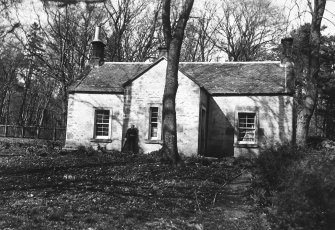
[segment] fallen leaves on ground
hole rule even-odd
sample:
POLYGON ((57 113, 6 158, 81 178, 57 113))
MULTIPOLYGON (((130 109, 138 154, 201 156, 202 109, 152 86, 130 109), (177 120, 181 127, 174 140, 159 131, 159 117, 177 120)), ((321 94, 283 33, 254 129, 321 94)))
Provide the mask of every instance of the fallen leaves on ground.
POLYGON ((74 152, 60 156, 59 151, 50 152, 45 156, 30 154, 23 151, 1 157, 0 166, 0 229, 139 229, 259 229, 260 223, 256 215, 251 212, 251 206, 247 200, 247 194, 235 194, 227 189, 227 183, 241 173, 242 168, 240 164, 228 164, 224 161, 205 161, 201 158, 192 158, 187 160, 185 168, 173 168, 160 162, 158 158, 152 155, 144 155, 136 156, 116 152, 106 153, 97 152, 91 155, 79 154, 74 152), (241 209, 234 211, 237 206, 241 209), (229 202, 236 202, 232 206, 229 202))

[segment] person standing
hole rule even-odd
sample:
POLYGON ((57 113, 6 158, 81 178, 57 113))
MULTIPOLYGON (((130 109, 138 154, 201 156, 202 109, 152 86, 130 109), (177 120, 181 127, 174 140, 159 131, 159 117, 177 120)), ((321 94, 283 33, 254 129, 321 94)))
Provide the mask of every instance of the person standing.
POLYGON ((123 151, 130 151, 137 155, 138 151, 138 129, 134 126, 136 125, 131 125, 131 127, 127 130, 126 135, 126 140, 123 149, 123 151))

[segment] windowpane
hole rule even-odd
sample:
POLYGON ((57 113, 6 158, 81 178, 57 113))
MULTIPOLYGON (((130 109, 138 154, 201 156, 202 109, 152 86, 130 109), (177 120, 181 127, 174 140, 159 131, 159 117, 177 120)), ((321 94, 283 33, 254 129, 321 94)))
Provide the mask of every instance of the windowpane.
POLYGON ((98 136, 108 136, 109 134, 109 125, 110 111, 108 110, 96 110, 96 122, 95 127, 96 125, 96 130, 95 135, 98 136))
POLYGON ((151 127, 151 137, 156 137, 159 135, 157 134, 158 130, 157 127, 151 127))
POLYGON ((256 139, 255 138, 256 129, 255 120, 256 114, 254 113, 239 113, 238 116, 238 122, 239 120, 238 127, 239 132, 238 137, 238 141, 243 142, 255 142, 256 139))
POLYGON ((149 132, 150 132, 149 137, 152 138, 157 138, 158 136, 158 107, 150 107, 150 120, 149 127, 150 125, 149 132))

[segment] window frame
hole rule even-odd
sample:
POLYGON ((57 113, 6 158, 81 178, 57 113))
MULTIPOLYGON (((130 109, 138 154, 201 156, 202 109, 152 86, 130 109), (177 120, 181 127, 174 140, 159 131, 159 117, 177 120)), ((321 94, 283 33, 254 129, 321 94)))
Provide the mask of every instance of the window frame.
POLYGON ((258 107, 244 106, 236 106, 235 111, 235 131, 234 140, 235 146, 246 147, 258 147, 258 143, 259 143, 258 139, 259 125, 259 109, 258 107), (254 114, 254 141, 241 141, 239 140, 240 134, 239 120, 240 114, 254 114))
POLYGON ((256 113, 254 112, 238 112, 237 124, 237 128, 238 132, 237 133, 237 140, 238 144, 254 144, 257 142, 256 135, 257 126, 256 117, 256 113), (243 140, 243 139, 248 137, 246 137, 244 136, 242 140, 240 140, 242 131, 245 131, 246 135, 248 134, 248 131, 252 131, 253 136, 251 141, 243 140), (241 119, 245 119, 244 124, 246 125, 242 126, 241 125, 241 119), (252 124, 250 121, 250 123, 247 121, 252 119, 253 120, 252 124), (248 127, 248 125, 252 125, 254 127, 248 127), (241 116, 246 116, 244 117, 241 116))
POLYGON ((152 140, 159 140, 158 130, 159 118, 159 107, 155 106, 150 106, 149 109, 149 139, 152 140), (156 126, 156 136, 153 136, 153 124, 157 125, 156 126), (156 116, 157 117, 153 117, 153 113, 157 113, 156 116), (156 121, 152 121, 153 118, 157 119, 156 121), (153 109, 157 109, 157 111, 153 111, 153 109))
MULTIPOLYGON (((109 108, 94 108, 94 128, 93 132, 94 139, 99 139, 103 140, 110 139, 111 137, 111 133, 112 119, 112 110, 109 108), (108 111, 108 135, 97 135, 97 127, 99 124, 97 122, 97 116, 99 111, 108 111)), ((101 124, 103 124, 102 122, 101 124)))
POLYGON ((145 142, 148 143, 160 143, 162 140, 162 103, 148 103, 145 118, 146 116, 146 129, 147 135, 146 133, 146 138, 145 142), (156 107, 158 108, 157 115, 157 137, 152 137, 151 134, 151 116, 152 116, 151 112, 151 108, 154 108, 152 107, 156 107))

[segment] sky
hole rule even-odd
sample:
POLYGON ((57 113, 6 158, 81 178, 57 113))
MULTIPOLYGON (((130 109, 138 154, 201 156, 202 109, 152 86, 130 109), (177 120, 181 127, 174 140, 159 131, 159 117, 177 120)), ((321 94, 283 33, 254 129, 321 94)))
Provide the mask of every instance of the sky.
MULTIPOLYGON (((307 0, 295 0, 299 4, 292 4, 292 0, 283 0, 279 1, 273 0, 273 3, 285 7, 286 13, 290 13, 290 20, 291 24, 290 31, 292 28, 296 28, 305 23, 311 21, 310 13, 305 11, 308 11, 307 4, 307 0)), ((18 15, 13 15, 14 17, 18 17, 22 24, 31 24, 32 22, 37 20, 36 13, 40 15, 43 21, 43 16, 41 8, 42 8, 42 4, 40 0, 23 0, 23 4, 19 7, 19 11, 18 15)), ((327 30, 325 32, 326 35, 335 35, 335 0, 328 0, 327 2, 325 14, 324 15, 323 24, 327 26, 327 30)), ((198 7, 202 5, 203 0, 195 0, 194 7, 198 7)), ((218 0, 213 0, 214 2, 218 0)))

